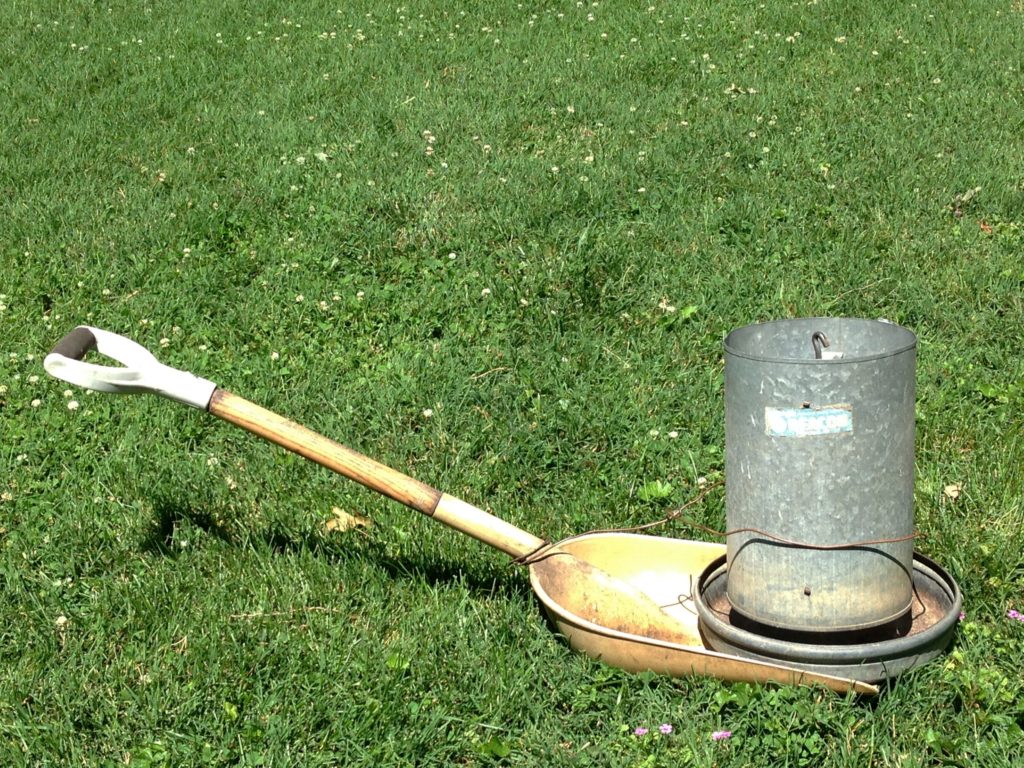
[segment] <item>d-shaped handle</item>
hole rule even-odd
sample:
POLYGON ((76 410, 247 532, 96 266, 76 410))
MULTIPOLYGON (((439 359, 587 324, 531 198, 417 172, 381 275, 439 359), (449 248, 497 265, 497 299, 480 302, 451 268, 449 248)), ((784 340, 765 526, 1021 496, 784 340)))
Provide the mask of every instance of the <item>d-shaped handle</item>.
POLYGON ((205 411, 216 387, 213 382, 162 364, 143 346, 125 337, 93 327, 79 326, 62 338, 44 360, 44 368, 50 375, 76 385, 98 391, 119 394, 152 393, 157 394, 205 411), (93 350, 120 363, 121 367, 100 365, 83 362, 83 358, 93 350))

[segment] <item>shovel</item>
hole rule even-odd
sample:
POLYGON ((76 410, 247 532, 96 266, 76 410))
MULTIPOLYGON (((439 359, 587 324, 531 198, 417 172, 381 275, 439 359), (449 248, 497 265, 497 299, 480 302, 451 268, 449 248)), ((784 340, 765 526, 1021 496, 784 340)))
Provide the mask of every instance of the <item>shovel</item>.
POLYGON ((705 675, 736 681, 822 684, 838 692, 878 693, 876 685, 710 651, 701 642, 696 614, 690 594, 700 573, 726 550, 724 545, 622 533, 597 533, 575 536, 554 545, 470 504, 412 478, 192 374, 159 363, 149 351, 130 339, 99 329, 81 325, 66 335, 43 360, 46 371, 55 377, 92 390, 120 394, 153 393, 205 411, 336 472, 501 551, 528 567, 531 586, 558 632, 566 637, 571 647, 612 666, 631 671, 647 670, 672 676, 705 675), (123 368, 87 363, 82 360, 92 349, 122 364, 123 368))

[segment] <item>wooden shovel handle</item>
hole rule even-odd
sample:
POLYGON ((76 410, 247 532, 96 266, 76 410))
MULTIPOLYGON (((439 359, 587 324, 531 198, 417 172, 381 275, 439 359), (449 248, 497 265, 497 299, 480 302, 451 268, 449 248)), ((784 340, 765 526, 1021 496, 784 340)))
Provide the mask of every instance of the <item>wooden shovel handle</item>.
POLYGON ((432 515, 442 495, 439 491, 323 436, 282 416, 222 389, 216 389, 212 397, 208 409, 210 413, 338 473, 394 500, 428 515, 432 515))
POLYGON ((217 387, 213 382, 159 363, 149 351, 134 341, 102 329, 82 326, 65 336, 43 362, 47 372, 56 377, 93 390, 123 394, 154 393, 208 412, 362 484, 371 489, 433 518, 517 558, 533 554, 547 542, 459 499, 452 497, 318 434, 271 411, 217 387), (118 366, 87 364, 81 359, 92 349, 122 365, 118 366))
POLYGON ((348 448, 282 416, 222 389, 215 389, 207 410, 214 415, 357 482, 410 508, 414 509, 515 557, 524 557, 545 544, 543 540, 505 521, 348 448))

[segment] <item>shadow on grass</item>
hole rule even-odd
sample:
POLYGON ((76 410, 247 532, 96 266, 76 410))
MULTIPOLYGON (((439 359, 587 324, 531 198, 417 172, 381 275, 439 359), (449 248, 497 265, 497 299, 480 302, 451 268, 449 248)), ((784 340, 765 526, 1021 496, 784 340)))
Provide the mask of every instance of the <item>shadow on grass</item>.
POLYGON ((140 548, 148 554, 176 558, 185 550, 178 537, 193 542, 197 530, 237 550, 247 546, 264 547, 275 556, 308 555, 331 564, 342 564, 356 559, 371 562, 393 580, 422 580, 431 585, 459 584, 473 594, 522 594, 531 592, 527 572, 508 561, 492 567, 478 562, 462 564, 442 555, 432 558, 420 552, 395 554, 388 544, 367 535, 354 534, 338 540, 329 539, 314 531, 296 531, 279 524, 245 535, 219 521, 209 510, 216 509, 216 502, 202 497, 189 499, 188 503, 171 496, 160 496, 153 499, 154 521, 140 548))
POLYGON ((290 555, 306 553, 330 563, 341 563, 356 558, 370 561, 385 572, 389 578, 396 580, 418 579, 432 585, 449 585, 458 583, 471 593, 492 595, 501 593, 522 594, 531 592, 527 573, 510 562, 492 567, 481 567, 480 563, 464 564, 451 561, 447 556, 429 557, 421 553, 405 553, 396 556, 385 543, 368 536, 356 538, 351 537, 342 542, 330 541, 317 532, 292 532, 277 526, 263 533, 263 542, 277 555, 290 555))
POLYGON ((195 500, 189 504, 183 504, 180 500, 167 496, 160 496, 152 500, 155 518, 151 529, 140 545, 145 553, 169 557, 177 557, 182 551, 182 546, 176 546, 176 536, 183 527, 190 527, 229 545, 236 545, 235 540, 225 526, 220 523, 206 510, 210 505, 202 503, 203 499, 195 500))

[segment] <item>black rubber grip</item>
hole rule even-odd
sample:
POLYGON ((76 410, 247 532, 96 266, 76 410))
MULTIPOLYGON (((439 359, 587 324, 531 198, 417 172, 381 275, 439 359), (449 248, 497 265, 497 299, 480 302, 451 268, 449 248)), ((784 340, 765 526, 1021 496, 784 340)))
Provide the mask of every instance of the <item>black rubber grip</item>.
POLYGON ((58 354, 72 359, 81 360, 87 352, 96 348, 97 344, 95 337, 87 327, 79 326, 72 330, 59 341, 52 350, 52 354, 58 354))

